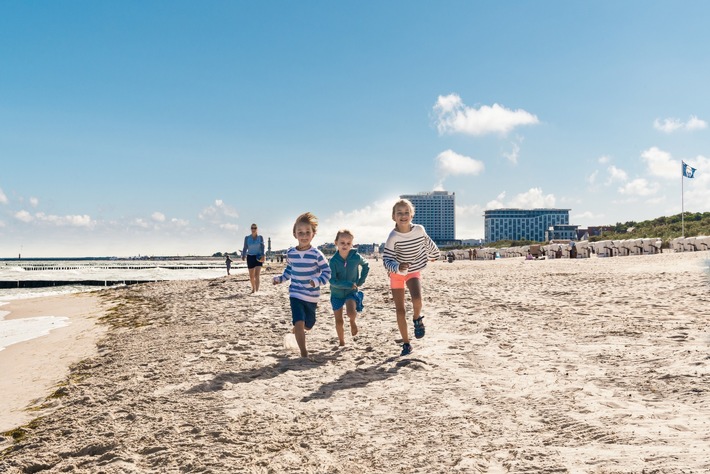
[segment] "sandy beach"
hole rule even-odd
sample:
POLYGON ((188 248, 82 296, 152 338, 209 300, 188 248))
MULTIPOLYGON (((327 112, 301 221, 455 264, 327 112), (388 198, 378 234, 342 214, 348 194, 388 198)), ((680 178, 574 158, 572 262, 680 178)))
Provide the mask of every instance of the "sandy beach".
POLYGON ((105 332, 105 326, 96 324, 102 313, 99 298, 91 293, 78 293, 80 294, 16 300, 0 308, 11 313, 4 319, 9 320, 48 316, 60 316, 68 319, 68 324, 52 331, 47 335, 32 340, 11 345, 0 352, 0 419, 0 432, 7 431, 28 422, 37 416, 37 406, 32 410, 27 410, 28 406, 47 404, 45 398, 49 392, 57 390, 57 382, 66 379, 70 366, 97 353, 96 346, 97 341, 105 332))
POLYGON ((401 358, 393 304, 382 263, 373 261, 365 288, 365 309, 358 321, 361 334, 339 349, 326 288, 319 307, 318 322, 307 338, 312 357, 304 360, 283 345, 291 326, 286 285, 272 286, 269 281, 278 268, 263 272, 261 293, 252 297, 244 277, 150 283, 100 292, 104 332, 92 355, 85 356, 39 400, 33 401, 35 420, 0 437, 0 473, 151 473, 155 472, 264 473, 499 473, 508 472, 575 473, 710 472, 710 301, 707 252, 627 257, 530 261, 522 260, 433 262, 423 274, 426 338, 413 341, 414 354, 401 358))

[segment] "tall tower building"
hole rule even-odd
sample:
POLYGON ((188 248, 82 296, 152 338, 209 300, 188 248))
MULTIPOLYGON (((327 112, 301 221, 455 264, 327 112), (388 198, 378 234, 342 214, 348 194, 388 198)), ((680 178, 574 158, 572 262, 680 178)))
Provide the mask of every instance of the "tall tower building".
POLYGON ((455 193, 450 193, 446 191, 434 191, 432 192, 426 192, 410 195, 401 195, 400 198, 409 200, 415 207, 414 223, 424 226, 429 236, 439 245, 455 242, 455 193))

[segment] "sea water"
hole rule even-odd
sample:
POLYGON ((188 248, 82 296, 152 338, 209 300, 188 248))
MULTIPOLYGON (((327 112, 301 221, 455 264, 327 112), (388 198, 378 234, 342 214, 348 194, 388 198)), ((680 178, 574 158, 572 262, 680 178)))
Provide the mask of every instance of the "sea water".
MULTIPOLYGON (((120 260, 94 260, 0 261, 0 282, 3 286, 0 290, 0 308, 12 300, 61 295, 100 290, 106 287, 80 284, 85 281, 105 282, 106 286, 113 285, 117 282, 208 279, 226 276, 226 267, 222 259, 212 259, 198 260, 185 260, 140 261, 120 260), (48 286, 25 287, 29 283, 48 286), (63 284, 53 286, 57 281, 63 284)), ((0 309, 0 351, 12 344, 33 339, 48 334, 51 330, 67 326, 70 322, 68 318, 61 316, 61 308, 57 308, 57 315, 44 315, 35 317, 9 320, 3 319, 10 313, 0 309)), ((232 267, 232 274, 247 273, 244 264, 235 262, 232 267)))

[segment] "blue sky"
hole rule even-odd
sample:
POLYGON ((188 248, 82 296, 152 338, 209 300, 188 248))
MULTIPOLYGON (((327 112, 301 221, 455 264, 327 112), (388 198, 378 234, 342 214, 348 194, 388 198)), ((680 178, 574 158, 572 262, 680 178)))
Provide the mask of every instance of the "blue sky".
POLYGON ((484 209, 500 207, 569 207, 572 223, 585 227, 678 214, 681 207, 681 159, 699 170, 683 183, 685 211, 710 210, 710 29, 710 2, 607 1, 603 2, 391 1, 326 2, 180 1, 4 1, 0 9, 0 257, 179 255, 203 255, 239 249, 252 221, 277 249, 293 245, 292 224, 298 214, 311 210, 321 221, 315 244, 333 241, 338 227, 352 228, 357 242, 383 242, 392 226, 391 205, 399 195, 442 189, 456 193, 458 239, 482 238, 484 209))

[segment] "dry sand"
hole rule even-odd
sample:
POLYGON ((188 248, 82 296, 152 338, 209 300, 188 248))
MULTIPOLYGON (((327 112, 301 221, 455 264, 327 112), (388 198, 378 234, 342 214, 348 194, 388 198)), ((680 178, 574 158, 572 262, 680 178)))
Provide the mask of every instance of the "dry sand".
POLYGON ((106 291, 111 327, 99 344, 98 355, 73 366, 64 398, 55 398, 40 420, 21 430, 26 436, 17 442, 5 438, 0 472, 100 473, 161 472, 385 473, 514 472, 668 472, 710 472, 710 342, 707 252, 602 259, 530 261, 520 259, 432 264, 424 273, 426 338, 414 341, 414 354, 399 358, 394 308, 381 262, 374 262, 365 290, 365 312, 359 320, 360 335, 339 350, 326 289, 319 308, 318 322, 307 339, 314 358, 305 361, 283 346, 284 336, 291 328, 286 285, 271 286, 269 271, 263 274, 261 295, 249 296, 249 282, 237 278, 155 283, 106 291))

